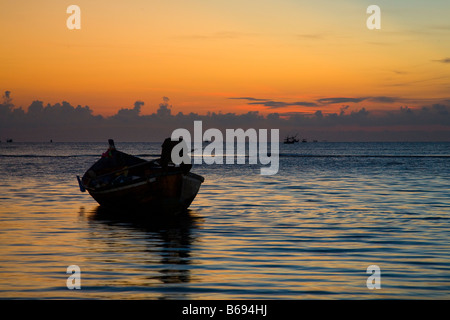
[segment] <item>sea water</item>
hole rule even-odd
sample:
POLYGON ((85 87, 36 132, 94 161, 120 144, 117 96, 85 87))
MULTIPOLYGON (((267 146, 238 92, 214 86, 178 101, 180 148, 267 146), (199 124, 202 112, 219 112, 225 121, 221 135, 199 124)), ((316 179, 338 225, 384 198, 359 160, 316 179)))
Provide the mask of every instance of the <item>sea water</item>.
MULTIPOLYGON (((118 216, 101 209, 88 193, 81 193, 76 178, 98 159, 107 148, 107 143, 0 143, 0 298, 53 299, 424 299, 450 299, 450 143, 300 143, 289 145, 280 144, 280 168, 277 175, 262 176, 258 165, 194 165, 192 171, 203 176, 205 180, 189 212, 174 219, 154 218, 143 221, 129 217, 126 210, 118 216), (67 267, 76 264, 80 269, 81 289, 72 291, 67 286, 67 267), (380 289, 369 289, 367 268, 373 264, 380 268, 380 289)), ((115 143, 118 149, 149 160, 159 156, 161 143, 115 143)))

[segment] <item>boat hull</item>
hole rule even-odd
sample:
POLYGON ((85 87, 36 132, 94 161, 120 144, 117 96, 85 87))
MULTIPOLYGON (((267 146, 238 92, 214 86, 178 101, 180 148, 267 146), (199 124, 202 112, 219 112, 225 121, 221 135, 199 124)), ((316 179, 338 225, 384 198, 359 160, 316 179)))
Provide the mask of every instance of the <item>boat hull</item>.
POLYGON ((189 207, 196 196, 204 179, 200 176, 193 173, 169 173, 152 176, 137 180, 130 183, 103 190, 87 190, 90 194, 101 206, 111 208, 144 208, 157 212, 177 212, 184 211, 189 207))

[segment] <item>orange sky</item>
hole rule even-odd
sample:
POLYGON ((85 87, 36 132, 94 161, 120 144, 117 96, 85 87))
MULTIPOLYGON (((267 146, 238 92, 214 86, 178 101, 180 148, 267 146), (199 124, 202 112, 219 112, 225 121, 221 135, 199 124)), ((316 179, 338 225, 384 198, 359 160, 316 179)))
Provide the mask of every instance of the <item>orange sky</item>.
POLYGON ((110 115, 125 107, 131 107, 136 100, 145 101, 141 114, 154 113, 163 96, 170 97, 174 113, 218 111, 242 113, 247 111, 272 112, 337 112, 344 104, 319 104, 315 107, 289 106, 271 109, 260 105, 249 105, 247 100, 228 99, 235 97, 249 97, 289 103, 300 101, 316 102, 320 99, 338 97, 360 98, 375 97, 393 97, 395 102, 388 103, 367 99, 357 104, 350 104, 350 108, 387 109, 407 105, 413 107, 449 99, 450 79, 450 44, 449 1, 435 0, 432 7, 424 1, 377 1, 382 11, 382 30, 369 30, 366 26, 368 1, 299 1, 287 0, 169 1, 64 1, 48 0, 30 1, 18 0, 0 4, 0 27, 3 31, 0 56, 0 90, 11 91, 14 104, 25 109, 34 99, 52 103, 67 101, 74 105, 89 105, 95 114, 110 115), (66 8, 73 3, 81 8, 81 30, 68 30, 66 8))

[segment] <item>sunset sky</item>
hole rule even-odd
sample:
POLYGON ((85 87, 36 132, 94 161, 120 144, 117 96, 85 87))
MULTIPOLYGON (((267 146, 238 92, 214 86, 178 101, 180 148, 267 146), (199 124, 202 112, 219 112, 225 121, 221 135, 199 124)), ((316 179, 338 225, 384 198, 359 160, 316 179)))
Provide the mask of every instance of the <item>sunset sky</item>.
POLYGON ((397 109, 401 106, 417 107, 450 101, 450 1, 384 0, 305 1, 295 0, 189 0, 153 1, 149 0, 105 1, 16 0, 2 2, 0 6, 0 28, 2 32, 0 59, 0 90, 11 91, 14 104, 25 109, 36 99, 49 103, 67 101, 74 105, 87 105, 97 114, 109 116, 139 100, 144 101, 141 114, 155 113, 163 96, 170 96, 173 114, 194 112, 203 114, 208 111, 244 113, 250 111, 287 113, 292 112, 336 112, 346 104, 351 111, 364 107, 369 110, 397 109), (381 7, 381 30, 370 30, 366 27, 367 7, 373 3, 381 7), (81 30, 69 30, 66 26, 67 6, 77 4, 81 10, 81 30))

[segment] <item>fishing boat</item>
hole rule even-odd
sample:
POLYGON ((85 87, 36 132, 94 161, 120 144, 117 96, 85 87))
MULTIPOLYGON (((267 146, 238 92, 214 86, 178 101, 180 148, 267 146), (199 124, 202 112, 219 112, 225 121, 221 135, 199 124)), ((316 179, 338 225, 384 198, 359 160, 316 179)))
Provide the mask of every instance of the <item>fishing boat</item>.
POLYGON ((287 136, 284 140, 284 144, 293 144, 299 142, 299 139, 297 139, 297 135, 293 136, 287 136))
POLYGON ((81 178, 77 175, 80 191, 89 193, 102 207, 115 208, 144 208, 149 211, 162 212, 179 212, 184 211, 189 207, 196 196, 204 180, 202 176, 190 172, 192 165, 188 164, 175 165, 171 161, 172 148, 182 140, 173 142, 168 138, 163 144, 161 158, 150 161, 116 150, 113 139, 109 139, 109 147, 99 160, 92 165, 81 178))

